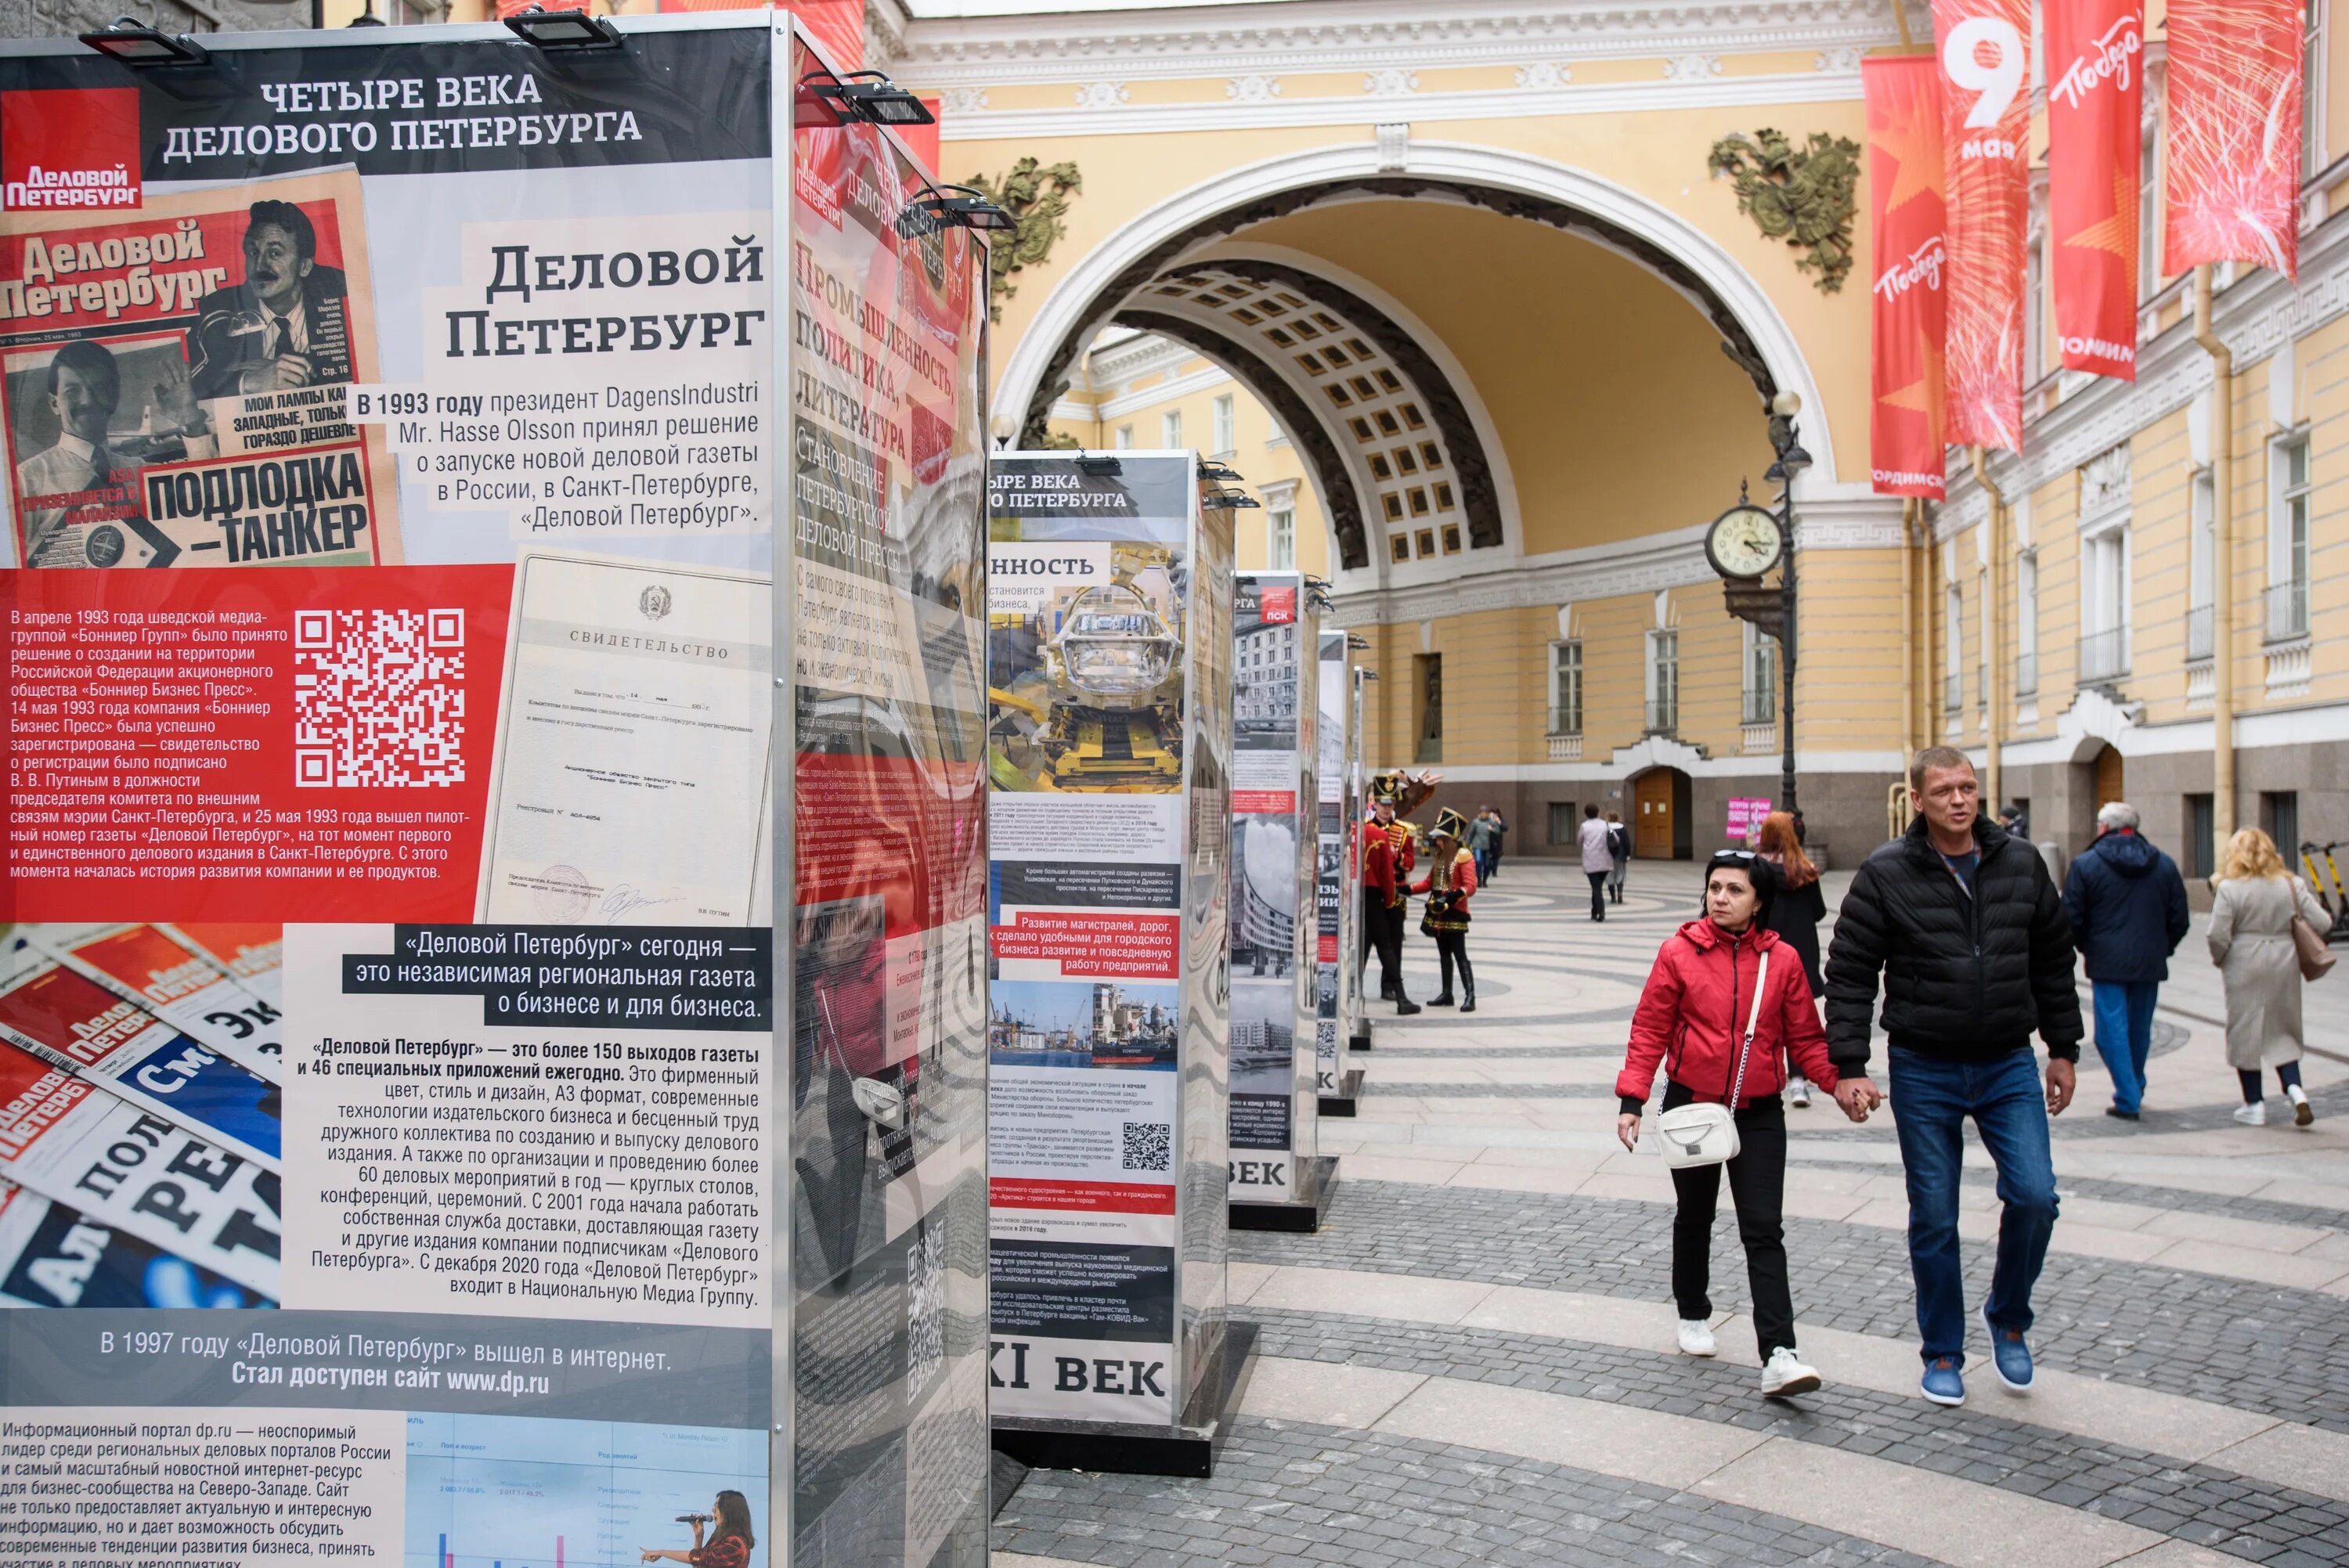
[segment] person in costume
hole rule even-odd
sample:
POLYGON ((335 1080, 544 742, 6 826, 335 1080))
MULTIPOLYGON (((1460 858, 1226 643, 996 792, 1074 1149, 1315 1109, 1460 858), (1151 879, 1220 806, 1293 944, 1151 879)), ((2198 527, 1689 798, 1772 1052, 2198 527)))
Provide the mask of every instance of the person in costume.
POLYGON ((1420 928, 1436 943, 1442 976, 1442 990, 1428 1005, 1438 1006, 1454 1006, 1454 974, 1456 965, 1460 985, 1457 1006, 1464 1015, 1475 1011, 1475 979, 1464 944, 1470 920, 1468 903, 1478 883, 1475 856, 1464 844, 1468 822, 1456 810, 1443 808, 1429 836, 1430 860, 1429 875, 1412 885, 1410 892, 1428 896, 1420 928))
POLYGON ((1410 1016, 1423 1010, 1404 994, 1401 965, 1404 908, 1407 903, 1407 879, 1413 863, 1413 846, 1408 825, 1396 820, 1396 775, 1382 772, 1371 780, 1371 810, 1361 829, 1361 861, 1364 964, 1370 952, 1375 950, 1380 963, 1381 999, 1395 1002, 1400 1016, 1410 1016))

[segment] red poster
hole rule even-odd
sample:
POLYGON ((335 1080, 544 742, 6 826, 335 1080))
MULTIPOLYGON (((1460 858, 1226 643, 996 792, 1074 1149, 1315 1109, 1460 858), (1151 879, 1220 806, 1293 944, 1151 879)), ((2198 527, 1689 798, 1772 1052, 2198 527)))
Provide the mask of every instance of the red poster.
POLYGON ((9 733, 0 742, 9 785, 7 877, 0 882, 0 921, 462 922, 472 918, 513 570, 504 564, 350 570, 286 567, 141 573, 21 571, 0 573, 0 632, 12 680, 9 733))
POLYGON ((2051 190, 2049 234, 2054 314, 2064 366, 2130 380, 2136 377, 2143 28, 2142 0, 2049 0, 2045 19, 2051 190))
POLYGON ((2242 261, 2295 277, 2303 107, 2302 6, 2297 0, 2172 0, 2166 17, 2169 68, 2164 253, 2166 271, 2174 273, 2208 262, 2242 261))
POLYGON ((1950 443, 2020 450, 2025 223, 2027 220, 2028 43, 2029 0, 1934 0, 1933 11, 1942 98, 1948 219, 1947 431, 1950 443))
POLYGON ((1871 310, 1871 472, 1876 493, 1943 499, 1944 482, 1945 206, 1943 190, 1943 139, 1938 67, 1930 56, 1887 57, 1862 62, 1868 120, 1873 255, 1871 310))

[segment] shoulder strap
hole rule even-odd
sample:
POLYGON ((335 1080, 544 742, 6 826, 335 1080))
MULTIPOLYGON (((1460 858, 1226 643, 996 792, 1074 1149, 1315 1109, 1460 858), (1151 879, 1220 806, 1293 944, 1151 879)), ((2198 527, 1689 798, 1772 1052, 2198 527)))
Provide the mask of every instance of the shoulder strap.
POLYGON ((1726 1104, 1733 1113, 1742 1099, 1742 1086, 1747 1062, 1758 1028, 1758 1019, 1766 985, 1768 953, 1765 949, 1758 954, 1756 982, 1751 1008, 1740 1047, 1733 1080, 1726 1104))

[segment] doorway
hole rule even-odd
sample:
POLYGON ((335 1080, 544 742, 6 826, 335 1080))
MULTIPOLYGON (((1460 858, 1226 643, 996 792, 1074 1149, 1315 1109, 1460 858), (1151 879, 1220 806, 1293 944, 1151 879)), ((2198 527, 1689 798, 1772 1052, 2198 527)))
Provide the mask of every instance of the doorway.
POLYGON ((2095 810, 2100 811, 2105 806, 2126 799, 2124 758, 2117 749, 2108 745, 2097 754, 2093 762, 2095 810))
POLYGON ((1632 781, 1634 854, 1639 859, 1689 859, 1692 854, 1692 811, 1691 806, 1691 780, 1686 774, 1671 768, 1656 768, 1640 775, 1632 781))

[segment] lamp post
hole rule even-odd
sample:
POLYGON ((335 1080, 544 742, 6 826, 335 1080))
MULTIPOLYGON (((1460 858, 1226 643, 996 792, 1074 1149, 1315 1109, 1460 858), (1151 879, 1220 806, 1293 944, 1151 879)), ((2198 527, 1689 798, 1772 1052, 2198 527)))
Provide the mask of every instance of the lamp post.
POLYGON ((1785 543, 1780 593, 1780 649, 1783 686, 1781 704, 1782 770, 1782 809, 1793 814, 1797 809, 1795 723, 1795 692, 1797 634, 1797 571, 1792 493, 1795 476, 1811 465, 1813 459, 1799 443, 1795 420, 1802 406, 1797 393, 1782 389, 1771 400, 1767 432, 1776 458, 1764 478, 1781 482, 1780 514, 1785 543))

